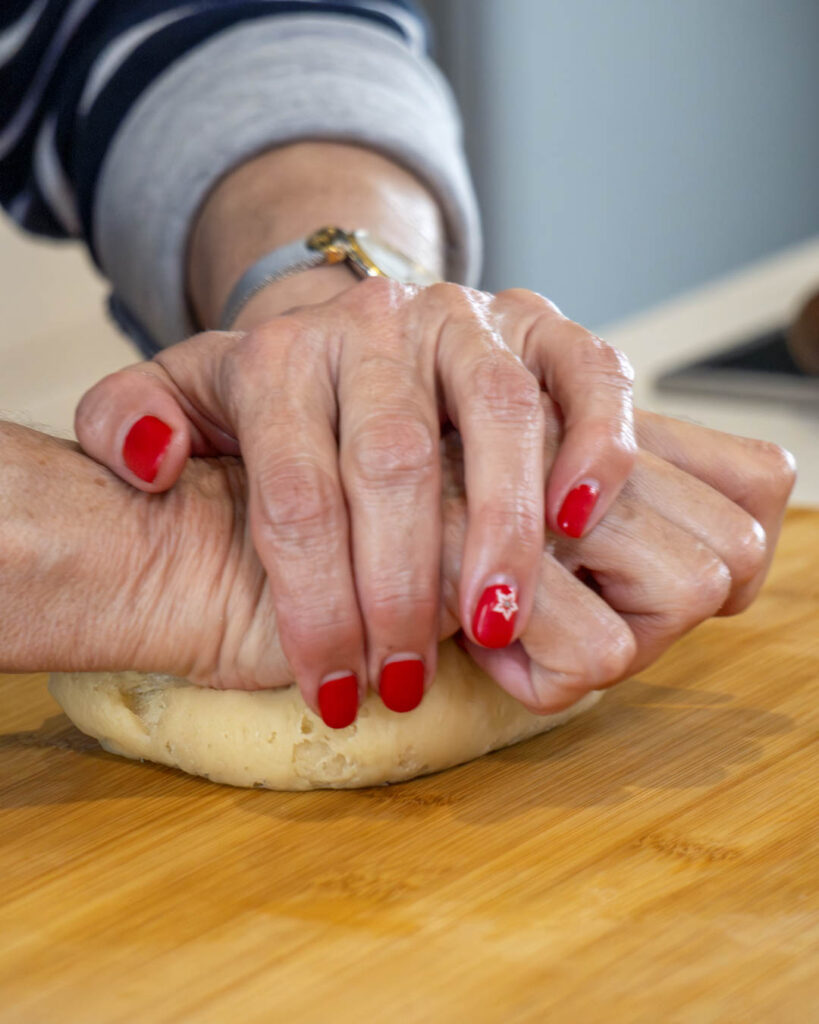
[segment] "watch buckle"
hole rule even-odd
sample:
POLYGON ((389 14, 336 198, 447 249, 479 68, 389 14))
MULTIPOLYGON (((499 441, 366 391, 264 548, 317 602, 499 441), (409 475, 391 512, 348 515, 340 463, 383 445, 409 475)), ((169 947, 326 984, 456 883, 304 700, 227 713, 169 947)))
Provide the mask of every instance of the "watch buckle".
POLYGON ((314 232, 308 239, 306 243, 308 247, 322 252, 327 262, 331 264, 342 262, 348 258, 350 250, 350 242, 346 233, 337 228, 331 227, 323 227, 314 232))

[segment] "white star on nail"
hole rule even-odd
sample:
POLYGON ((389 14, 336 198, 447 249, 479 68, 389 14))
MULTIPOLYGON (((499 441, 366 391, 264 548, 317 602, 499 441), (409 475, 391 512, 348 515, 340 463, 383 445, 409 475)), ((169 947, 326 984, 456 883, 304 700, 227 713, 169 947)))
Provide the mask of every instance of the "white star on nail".
POLYGON ((494 612, 502 614, 508 623, 519 607, 516 601, 516 595, 514 589, 506 588, 506 592, 500 588, 496 588, 495 592, 497 603, 490 609, 494 612))

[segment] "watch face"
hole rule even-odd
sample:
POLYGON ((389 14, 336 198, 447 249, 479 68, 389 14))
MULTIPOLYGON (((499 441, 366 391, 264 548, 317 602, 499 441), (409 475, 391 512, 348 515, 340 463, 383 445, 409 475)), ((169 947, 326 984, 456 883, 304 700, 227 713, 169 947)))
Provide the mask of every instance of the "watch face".
POLYGON ((438 279, 423 267, 415 263, 398 251, 364 231, 358 231, 354 233, 355 240, 364 254, 385 276, 403 283, 412 283, 426 285, 435 283, 438 279))

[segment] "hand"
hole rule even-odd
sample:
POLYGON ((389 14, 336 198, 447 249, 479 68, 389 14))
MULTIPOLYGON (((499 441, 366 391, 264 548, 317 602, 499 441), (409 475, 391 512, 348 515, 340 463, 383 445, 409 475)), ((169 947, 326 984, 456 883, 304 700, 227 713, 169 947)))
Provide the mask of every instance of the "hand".
MULTIPOLYGON (((290 684, 294 674, 281 649, 270 593, 246 524, 246 477, 242 464, 231 458, 192 461, 170 495, 146 495, 123 484, 65 442, 13 425, 0 423, 5 487, 0 497, 0 518, 3 522, 0 667, 4 671, 133 669, 175 674, 204 685, 250 689, 290 684)), ((543 553, 532 625, 521 642, 496 653, 471 645, 471 652, 504 687, 534 710, 553 711, 646 665, 679 635, 716 610, 735 613, 752 600, 767 571, 793 476, 792 460, 781 449, 642 413, 638 421, 641 441, 669 459, 642 453, 634 480, 607 519, 609 535, 567 543, 559 558, 543 553), (582 564, 591 573, 605 600, 573 575, 582 564), (737 504, 720 495, 718 488, 737 496, 737 504)), ((466 515, 457 449, 442 464, 446 483, 442 639, 458 630, 458 572, 466 515)))
POLYGON ((531 615, 544 530, 544 499, 551 528, 577 536, 597 524, 615 498, 633 463, 630 372, 622 357, 533 293, 517 290, 493 296, 448 284, 419 289, 373 278, 324 303, 294 310, 243 333, 207 333, 166 350, 152 361, 107 377, 84 396, 76 415, 76 431, 85 451, 144 492, 163 492, 178 482, 189 455, 243 454, 250 483, 250 533, 270 583, 283 649, 308 704, 336 726, 351 722, 368 680, 395 710, 410 710, 434 674, 438 633, 441 539, 441 482, 438 443, 441 425, 450 422, 463 436, 468 517, 458 588, 458 615, 470 638, 489 647, 502 647, 521 635, 531 615), (544 497, 542 385, 561 406, 564 433, 544 497), (497 584, 503 585, 510 613, 494 611, 497 584))
MULTIPOLYGON (((767 574, 795 476, 793 458, 778 446, 725 434, 653 414, 638 412, 636 423, 640 450, 635 470, 609 514, 593 533, 578 541, 550 540, 541 561, 540 581, 530 626, 517 644, 504 651, 487 651, 467 642, 463 644, 475 660, 507 690, 537 712, 554 712, 571 704, 589 690, 610 685, 645 668, 683 634, 714 614, 735 614, 751 604, 767 574)), ((445 551, 456 552, 463 512, 456 486, 450 496, 445 551)), ((457 563, 450 563, 446 573, 457 573, 457 563)))

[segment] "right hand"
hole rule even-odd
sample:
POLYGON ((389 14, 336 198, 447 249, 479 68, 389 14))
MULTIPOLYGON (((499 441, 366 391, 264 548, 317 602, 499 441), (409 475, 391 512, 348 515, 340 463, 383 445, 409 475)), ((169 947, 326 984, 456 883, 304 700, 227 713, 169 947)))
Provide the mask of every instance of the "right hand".
MULTIPOLYGON (((541 560, 540 581, 529 629, 511 649, 489 652, 465 640, 461 645, 503 687, 536 712, 551 713, 571 705, 588 691, 609 686, 644 669, 682 635, 710 616, 737 614, 755 599, 770 566, 795 474, 793 458, 780 446, 725 434, 689 423, 638 411, 636 421, 639 450, 636 469, 606 518, 593 533, 579 541, 553 540, 541 560)), ((461 512, 455 492, 447 519, 447 549, 452 559, 457 547, 461 512)), ((450 562, 448 576, 457 572, 457 561, 450 562)))

